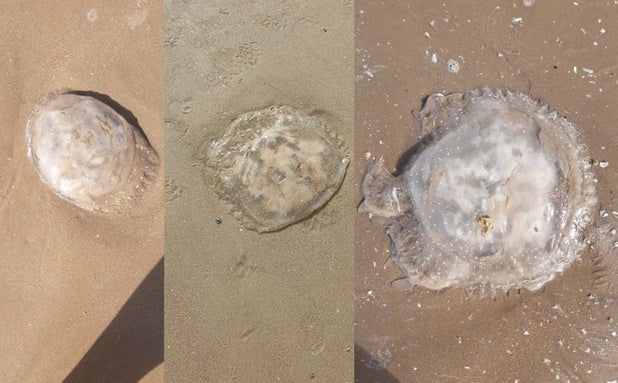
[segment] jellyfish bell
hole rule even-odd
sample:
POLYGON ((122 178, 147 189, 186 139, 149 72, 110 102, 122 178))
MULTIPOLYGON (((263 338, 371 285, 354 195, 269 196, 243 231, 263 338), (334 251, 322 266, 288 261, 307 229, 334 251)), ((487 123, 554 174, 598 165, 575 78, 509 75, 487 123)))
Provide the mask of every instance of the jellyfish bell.
POLYGON ((526 288, 536 290, 565 270, 579 255, 584 246, 582 235, 591 220, 591 208, 596 202, 593 177, 587 152, 574 126, 556 113, 524 94, 483 89, 448 95, 438 94, 430 96, 418 115, 421 129, 427 135, 396 178, 387 170, 381 158, 370 165, 361 186, 364 199, 359 209, 384 223, 392 242, 393 258, 412 284, 436 290, 448 287, 488 287, 492 289, 526 288))
POLYGON ((37 104, 27 124, 26 132, 28 155, 40 177, 58 196, 85 210, 102 212, 121 211, 134 206, 155 174, 158 162, 157 154, 139 130, 107 104, 92 96, 68 92, 59 92, 45 95, 37 104))
POLYGON ((241 115, 232 122, 222 138, 212 142, 207 155, 207 165, 215 171, 214 187, 218 195, 229 203, 235 217, 248 229, 260 232, 275 231, 304 219, 322 207, 337 191, 342 183, 349 160, 344 143, 333 134, 321 117, 304 113, 294 108, 284 105, 270 107, 241 115))

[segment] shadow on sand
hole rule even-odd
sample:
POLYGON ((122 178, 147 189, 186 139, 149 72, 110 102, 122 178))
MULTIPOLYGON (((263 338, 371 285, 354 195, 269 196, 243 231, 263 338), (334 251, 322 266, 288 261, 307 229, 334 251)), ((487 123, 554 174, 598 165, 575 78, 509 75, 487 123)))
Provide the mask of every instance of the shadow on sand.
POLYGON ((63 382, 67 383, 88 382, 121 382, 126 383, 137 382, 150 371, 163 362, 164 358, 164 318, 163 259, 161 259, 137 288, 105 330, 63 382))

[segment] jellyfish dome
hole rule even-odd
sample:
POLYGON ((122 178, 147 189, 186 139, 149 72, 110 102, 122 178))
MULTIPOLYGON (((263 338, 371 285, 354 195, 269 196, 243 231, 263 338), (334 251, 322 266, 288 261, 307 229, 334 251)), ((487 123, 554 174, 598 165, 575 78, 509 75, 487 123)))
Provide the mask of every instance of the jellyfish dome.
POLYGON ((268 232, 278 230, 306 218, 318 210, 337 192, 344 178, 349 159, 345 145, 328 127, 325 120, 318 115, 306 114, 290 106, 280 105, 241 114, 230 124, 223 137, 212 142, 207 155, 207 165, 215 171, 215 189, 219 196, 230 204, 232 213, 248 229, 260 232, 268 232))
POLYGON ((158 161, 157 154, 139 130, 130 124, 111 107, 94 97, 68 92, 61 92, 45 95, 37 104, 27 124, 26 134, 28 153, 42 181, 48 185, 58 196, 86 210, 103 212, 120 211, 133 206, 155 174, 158 161))
POLYGON ((360 210, 384 221, 392 241, 393 258, 412 284, 436 290, 448 287, 487 287, 494 289, 524 288, 537 290, 569 266, 579 255, 584 246, 582 235, 591 218, 591 208, 596 203, 593 177, 587 152, 574 126, 553 111, 524 94, 483 89, 448 95, 436 94, 429 97, 418 115, 421 126, 426 135, 397 177, 388 172, 381 158, 370 165, 362 184, 363 201, 360 210))

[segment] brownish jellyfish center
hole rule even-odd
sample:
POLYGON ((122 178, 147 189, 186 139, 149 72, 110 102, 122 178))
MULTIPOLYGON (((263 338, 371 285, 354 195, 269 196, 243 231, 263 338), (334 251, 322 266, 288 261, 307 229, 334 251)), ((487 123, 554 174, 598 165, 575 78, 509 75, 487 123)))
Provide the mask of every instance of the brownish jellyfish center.
POLYGON ((477 214, 476 219, 476 220, 480 227, 481 233, 484 236, 488 235, 487 234, 493 227, 490 216, 486 214, 477 214))

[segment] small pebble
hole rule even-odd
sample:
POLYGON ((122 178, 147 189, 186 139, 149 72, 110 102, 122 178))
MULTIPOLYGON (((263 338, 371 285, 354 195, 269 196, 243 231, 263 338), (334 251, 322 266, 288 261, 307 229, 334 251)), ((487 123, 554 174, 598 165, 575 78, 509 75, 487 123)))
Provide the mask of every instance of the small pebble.
POLYGON ((460 67, 459 62, 453 59, 449 59, 448 61, 447 59, 446 66, 448 71, 455 74, 459 72, 460 67))
POLYGON ((607 161, 604 160, 599 162, 599 166, 602 168, 607 168, 609 164, 608 161, 607 161))
POLYGON ((98 18, 98 14, 96 8, 92 8, 87 12, 86 17, 88 21, 93 22, 98 18))

